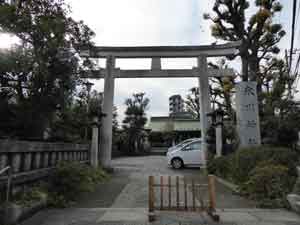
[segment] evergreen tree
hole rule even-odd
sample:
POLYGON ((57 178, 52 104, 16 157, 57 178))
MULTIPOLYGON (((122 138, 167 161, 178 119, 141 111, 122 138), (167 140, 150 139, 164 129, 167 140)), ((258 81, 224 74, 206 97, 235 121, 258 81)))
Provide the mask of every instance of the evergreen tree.
MULTIPOLYGON (((15 132, 11 132, 10 136, 17 136, 25 138, 31 137, 42 138, 45 130, 50 124, 56 112, 62 110, 71 101, 74 94, 75 88, 79 83, 79 72, 82 68, 77 55, 79 46, 92 44, 91 39, 94 34, 82 21, 78 22, 74 21, 69 15, 70 11, 68 6, 61 0, 50 0, 18 1, 18 4, 9 4, 2 0, 0 3, 0 32, 5 32, 14 35, 20 39, 20 47, 11 49, 11 52, 2 52, 0 55, 0 92, 11 92, 10 96, 13 100, 12 103, 7 102, 8 110, 10 116, 9 120, 13 119, 16 123, 8 125, 15 132)), ((92 64, 86 63, 82 66, 87 66, 92 64)), ((1 101, 5 101, 8 99, 2 98, 1 101)))
POLYGON ((136 149, 142 147, 141 144, 143 136, 143 130, 146 123, 147 122, 146 111, 148 108, 149 103, 149 99, 145 97, 145 93, 135 93, 134 95, 133 93, 133 98, 130 98, 126 99, 125 104, 127 107, 125 113, 126 117, 123 121, 123 128, 127 135, 128 147, 128 152, 134 153, 138 150, 142 150, 140 149, 136 149))

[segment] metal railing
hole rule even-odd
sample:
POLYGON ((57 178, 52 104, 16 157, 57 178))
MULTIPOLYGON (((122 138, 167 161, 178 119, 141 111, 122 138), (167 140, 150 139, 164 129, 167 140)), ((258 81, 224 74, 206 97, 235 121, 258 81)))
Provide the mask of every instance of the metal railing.
POLYGON ((12 174, 12 168, 9 166, 6 167, 1 170, 0 171, 0 175, 4 174, 6 171, 8 175, 7 176, 7 184, 6 197, 6 201, 9 202, 10 192, 11 188, 12 174))

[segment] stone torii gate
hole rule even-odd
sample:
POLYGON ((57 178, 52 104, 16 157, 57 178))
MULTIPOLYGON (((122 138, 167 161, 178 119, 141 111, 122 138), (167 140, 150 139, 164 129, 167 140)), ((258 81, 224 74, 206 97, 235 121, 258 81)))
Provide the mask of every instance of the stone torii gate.
POLYGON ((211 112, 208 77, 214 77, 227 76, 234 73, 231 69, 225 69, 221 70, 211 69, 207 67, 207 57, 216 57, 229 56, 237 53, 240 42, 233 42, 220 45, 196 46, 166 46, 144 47, 95 47, 87 49, 82 48, 80 55, 81 57, 102 58, 106 58, 106 68, 95 71, 87 71, 81 77, 86 78, 99 79, 104 78, 104 89, 103 112, 107 116, 102 119, 102 125, 100 135, 100 163, 105 168, 111 168, 112 129, 114 90, 114 78, 163 78, 196 77, 199 79, 200 101, 200 124, 202 141, 203 157, 206 153, 207 149, 206 134, 210 124, 207 114, 211 112), (115 62, 117 58, 152 58, 151 70, 123 70, 115 67, 115 62), (161 68, 161 58, 197 58, 197 66, 189 70, 183 69, 177 70, 165 70, 161 68))

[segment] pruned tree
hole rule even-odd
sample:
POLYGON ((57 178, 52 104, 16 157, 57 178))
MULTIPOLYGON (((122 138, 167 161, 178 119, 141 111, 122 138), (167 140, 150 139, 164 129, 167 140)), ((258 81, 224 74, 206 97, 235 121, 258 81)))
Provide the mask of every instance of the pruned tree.
MULTIPOLYGON (((234 114, 232 97, 234 89, 236 75, 235 77, 234 74, 228 74, 228 76, 220 77, 214 77, 210 78, 210 90, 211 102, 214 110, 215 109, 222 109, 227 117, 231 119, 233 122, 234 116, 234 114)), ((211 62, 208 63, 209 67, 216 69, 224 69, 228 68, 228 66, 225 59, 222 59, 215 63, 211 62)))
MULTIPOLYGON (((228 74, 228 76, 220 77, 213 77, 209 79, 210 86, 210 100, 212 104, 212 108, 215 109, 219 108, 224 110, 227 116, 233 119, 232 97, 235 81, 235 76, 232 74, 228 74)), ((195 119, 200 119, 200 110, 199 87, 194 87, 190 89, 185 101, 185 104, 187 111, 192 113, 195 119)), ((224 69, 228 68, 228 66, 225 59, 220 59, 217 63, 209 62, 208 66, 215 69, 224 69)))
POLYGON ((264 142, 271 144, 291 146, 295 145, 298 138, 298 132, 300 128, 300 109, 298 104, 290 95, 290 86, 296 80, 291 80, 289 74, 289 66, 283 59, 271 58, 266 64, 261 67, 262 81, 264 92, 263 91, 264 107, 264 119, 261 123, 262 131, 262 135, 265 139, 264 142))
POLYGON ((114 106, 113 109, 113 118, 112 125, 113 133, 115 134, 118 129, 119 129, 119 125, 118 121, 117 117, 118 119, 118 110, 117 106, 114 106))
POLYGON ((138 151, 137 147, 138 148, 141 147, 142 138, 143 132, 144 127, 147 121, 146 112, 147 108, 148 110, 150 100, 149 99, 145 97, 145 93, 134 93, 132 98, 130 98, 126 99, 125 104, 127 107, 125 113, 125 117, 123 121, 123 128, 126 133, 127 133, 128 143, 128 152, 134 153, 138 151))
POLYGON ((185 103, 186 110, 192 114, 195 119, 200 119, 200 106, 199 91, 199 87, 194 87, 190 89, 189 88, 189 93, 186 98, 185 103))
POLYGON ((278 0, 256 0, 254 4, 257 10, 247 21, 246 14, 250 7, 249 1, 245 0, 216 0, 213 9, 214 14, 204 14, 205 19, 210 19, 212 22, 212 35, 218 39, 229 41, 241 41, 240 53, 239 53, 242 63, 242 79, 245 81, 250 80, 257 81, 260 86, 261 82, 260 67, 260 62, 265 59, 269 59, 273 54, 277 54, 281 50, 276 46, 285 34, 281 24, 275 23, 273 20, 274 16, 282 10, 282 6, 278 0))

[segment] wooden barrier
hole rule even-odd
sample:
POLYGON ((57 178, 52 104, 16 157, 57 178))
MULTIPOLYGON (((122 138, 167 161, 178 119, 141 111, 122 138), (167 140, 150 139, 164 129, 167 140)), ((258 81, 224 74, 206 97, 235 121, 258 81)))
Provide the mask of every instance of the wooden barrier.
POLYGON ((157 179, 158 183, 155 183, 155 176, 149 176, 149 222, 153 221, 155 216, 154 213, 155 210, 166 211, 188 211, 201 212, 206 211, 215 221, 219 221, 219 217, 216 213, 216 203, 215 182, 215 178, 213 175, 209 175, 207 184, 196 183, 196 179, 191 179, 190 182, 184 177, 180 185, 179 175, 175 177, 175 181, 172 185, 172 177, 170 176, 166 179, 162 176, 160 176, 160 179, 157 179), (205 203, 204 198, 204 189, 206 189, 208 194, 207 195, 208 200, 205 203), (183 202, 180 201, 180 194, 181 192, 183 202), (190 188, 190 196, 188 193, 190 188), (156 188, 159 191, 155 191, 156 188), (167 183, 164 181, 167 180, 167 183), (164 193, 167 191, 167 194, 164 193), (198 196, 196 196, 198 192, 198 196))
POLYGON ((215 176, 213 175, 208 175, 208 181, 209 199, 209 204, 208 213, 214 220, 219 221, 219 215, 216 214, 216 198, 215 181, 215 176))

